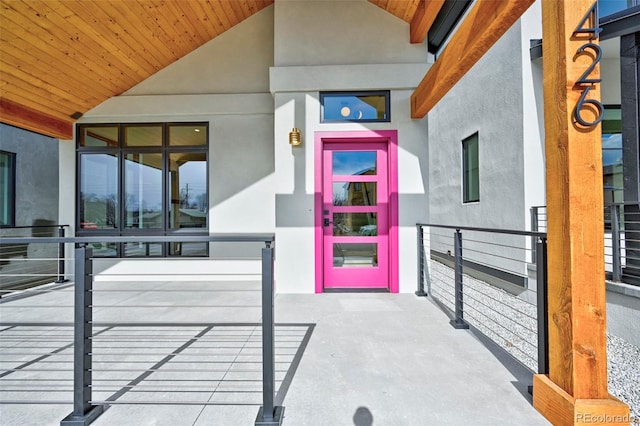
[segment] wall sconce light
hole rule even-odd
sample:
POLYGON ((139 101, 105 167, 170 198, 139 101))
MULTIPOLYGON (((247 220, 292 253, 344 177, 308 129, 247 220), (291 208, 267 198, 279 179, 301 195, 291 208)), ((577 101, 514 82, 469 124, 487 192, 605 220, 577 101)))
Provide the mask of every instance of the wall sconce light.
POLYGON ((290 145, 294 146, 298 146, 302 144, 301 135, 300 129, 296 128, 293 128, 289 134, 289 141, 290 145))

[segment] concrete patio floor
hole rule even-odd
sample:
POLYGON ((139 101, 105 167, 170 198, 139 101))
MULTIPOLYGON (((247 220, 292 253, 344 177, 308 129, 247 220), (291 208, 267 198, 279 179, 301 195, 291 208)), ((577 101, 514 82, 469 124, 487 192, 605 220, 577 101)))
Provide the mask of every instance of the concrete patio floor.
MULTIPOLYGON (((292 351, 279 353, 276 341, 276 363, 286 365, 287 377, 283 371, 276 375, 280 391, 276 403, 284 405, 284 425, 303 426, 346 425, 544 425, 548 423, 532 406, 526 387, 531 384, 531 373, 490 344, 486 344, 467 330, 455 330, 450 326, 448 317, 428 299, 408 294, 362 293, 334 293, 317 295, 281 294, 276 295, 276 336, 289 336, 300 356, 296 360, 292 351), (308 324, 305 345, 297 328, 286 324, 308 324)), ((208 308, 202 293, 156 292, 159 287, 197 290, 207 283, 187 283, 137 284, 136 290, 113 291, 123 283, 116 284, 96 306, 95 321, 151 321, 141 317, 147 303, 154 321, 217 323, 247 321, 258 322, 259 312, 253 303, 259 300, 259 291, 248 292, 255 284, 225 282, 215 294, 216 300, 224 301, 216 311, 208 308), (244 302, 233 309, 232 301, 240 297, 244 302), (181 308, 179 302, 184 299, 191 308, 181 308), (248 287, 237 293, 242 284, 248 287)), ((106 410, 93 424, 97 426, 116 425, 253 425, 258 409, 259 397, 248 392, 243 395, 245 405, 140 405, 140 395, 132 392, 106 410)), ((5 299, 0 305, 0 321, 7 323, 25 321, 71 321, 72 292, 68 289, 11 301, 5 299)), ((56 425, 73 409, 70 404, 0 404, 0 425, 56 425)), ((4 338, 20 328, 2 327, 0 333, 0 362, 4 371, 22 363, 21 373, 38 380, 37 362, 27 355, 19 359, 10 355, 27 341, 38 341, 37 335, 25 340, 4 338)), ((259 328, 240 328, 233 332, 234 341, 244 335, 233 360, 245 359, 257 365, 259 352, 259 328)), ((18 393, 6 382, 10 375, 0 376, 0 400, 54 400, 47 392, 18 393)), ((208 334, 220 328, 201 333, 203 340, 186 349, 182 355, 195 358, 208 348, 197 344, 217 341, 208 334)), ((153 331, 132 329, 130 337, 142 342, 153 331)), ((50 351, 52 330, 42 330, 42 340, 50 351)), ((216 396, 209 390, 194 393, 210 400, 216 396)), ((152 398, 162 401, 171 397, 159 390, 152 398)), ((71 400, 71 393, 67 391, 54 398, 71 400)), ((94 399, 106 399, 110 392, 101 391, 94 399)), ((95 327, 107 336, 117 330, 95 327)), ((58 343, 59 354, 72 352, 58 343)), ((222 381, 212 376, 213 386, 222 386, 222 381)), ((191 329, 177 346, 189 340, 191 329)), ((229 362, 226 374, 233 372, 234 364, 229 362)), ((185 399, 191 401, 197 399, 190 393, 185 399)), ((161 368, 171 367, 172 358, 161 368)), ((174 325, 171 332, 182 329, 174 325)), ((105 282, 100 289, 110 288, 105 282)), ((151 376, 159 377, 160 369, 151 376)))

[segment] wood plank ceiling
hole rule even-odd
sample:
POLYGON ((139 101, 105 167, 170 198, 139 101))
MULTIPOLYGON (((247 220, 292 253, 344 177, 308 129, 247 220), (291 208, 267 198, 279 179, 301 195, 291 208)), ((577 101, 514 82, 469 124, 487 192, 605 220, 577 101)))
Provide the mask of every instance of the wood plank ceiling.
MULTIPOLYGON (((0 121, 61 139, 71 139, 73 122, 86 112, 111 97, 119 95, 262 9, 272 4, 274 0, 137 0, 133 1, 113 0, 86 1, 82 0, 0 0, 0 121)), ((425 0, 368 0, 373 4, 410 23, 425 0)), ((412 23, 412 42, 414 37, 412 23)))

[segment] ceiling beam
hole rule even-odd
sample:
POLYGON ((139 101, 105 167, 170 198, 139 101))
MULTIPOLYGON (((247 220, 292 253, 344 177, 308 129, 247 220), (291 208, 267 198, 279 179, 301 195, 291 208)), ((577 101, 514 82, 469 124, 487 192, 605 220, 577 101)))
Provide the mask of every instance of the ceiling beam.
POLYGON ((422 43, 425 39, 430 28, 443 5, 446 0, 421 0, 410 23, 410 43, 422 43))
POLYGON ((423 118, 437 103, 474 65, 509 28, 513 25, 535 0, 478 0, 472 8, 439 57, 415 90, 411 97, 411 118, 423 118))
POLYGON ((56 138, 58 139, 69 140, 73 138, 73 120, 66 121, 43 113, 0 97, 0 122, 56 138))

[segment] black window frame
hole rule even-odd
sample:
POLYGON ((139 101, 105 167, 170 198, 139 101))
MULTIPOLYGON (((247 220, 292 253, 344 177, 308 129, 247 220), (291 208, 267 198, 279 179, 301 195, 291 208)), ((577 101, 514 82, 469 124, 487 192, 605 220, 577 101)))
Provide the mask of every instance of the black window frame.
POLYGON ((8 178, 8 182, 6 182, 7 199, 8 203, 7 208, 8 218, 6 223, 0 223, 0 228, 6 228, 15 227, 16 225, 15 218, 16 220, 16 162, 17 160, 16 153, 0 150, 0 155, 6 156, 7 160, 7 165, 9 169, 8 178))
POLYGON ((479 132, 476 132, 463 139, 461 144, 462 150, 462 200, 463 204, 477 203, 480 202, 480 167, 479 160, 480 162, 479 145, 479 132), (477 165, 475 177, 477 182, 477 196, 474 198, 471 197, 470 180, 469 178, 470 174, 470 170, 468 166, 468 143, 475 141, 476 151, 476 159, 477 165))
POLYGON ((390 90, 373 90, 369 91, 325 91, 319 92, 320 106, 320 123, 343 123, 347 122, 354 123, 386 123, 391 122, 391 115, 390 90), (333 97, 350 96, 358 97, 359 96, 384 96, 385 100, 385 117, 381 119, 378 118, 374 119, 325 119, 325 99, 333 97))
MULTIPOLYGON (((171 228, 169 222, 169 158, 172 153, 189 153, 204 154, 206 163, 206 194, 210 197, 209 177, 210 145, 210 122, 143 122, 121 123, 84 123, 76 125, 76 214, 75 224, 77 236, 168 236, 183 235, 188 236, 209 234, 210 216, 207 208, 204 228, 171 228), (127 154, 133 153, 162 153, 162 226, 158 228, 138 228, 125 226, 125 200, 125 162, 127 154), (117 226, 112 229, 89 229, 81 227, 81 180, 82 174, 81 157, 86 154, 116 154, 118 167, 117 173, 118 203, 116 213, 117 226), (125 141, 125 128, 136 127, 146 127, 158 126, 162 127, 162 146, 126 146, 125 141), (85 129, 93 127, 118 127, 118 141, 117 146, 81 146, 80 143, 85 129), (170 145, 170 138, 169 129, 173 126, 190 126, 206 128, 205 145, 170 145)), ((153 257, 182 257, 182 254, 171 254, 170 245, 179 243, 162 243, 161 255, 153 257)), ((116 255, 106 257, 125 257, 125 243, 117 243, 116 248, 116 255)), ((209 245, 205 244, 206 248, 205 252, 201 257, 209 257, 209 245)), ((127 258, 144 257, 150 256, 147 253, 139 256, 126 256, 127 258)), ((146 243, 148 247, 157 243, 146 243)))

